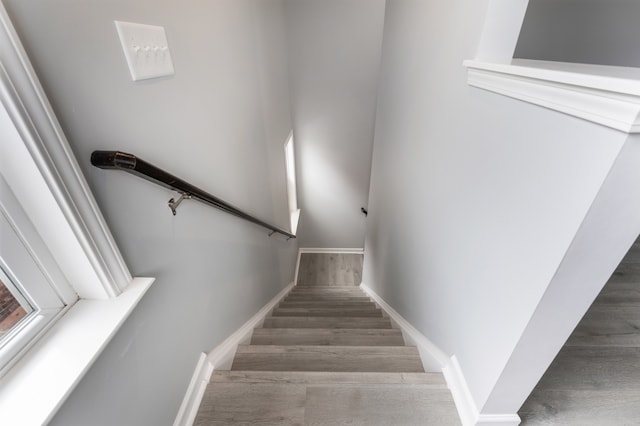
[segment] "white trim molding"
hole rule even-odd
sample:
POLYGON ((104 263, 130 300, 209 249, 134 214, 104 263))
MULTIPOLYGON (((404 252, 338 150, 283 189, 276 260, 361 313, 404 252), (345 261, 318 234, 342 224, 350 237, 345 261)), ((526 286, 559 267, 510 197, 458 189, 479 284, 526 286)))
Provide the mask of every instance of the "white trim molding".
POLYGON ((567 114, 627 133, 640 133, 640 69, 633 68, 580 64, 527 60, 514 60, 507 64, 468 60, 463 63, 468 68, 468 84, 472 86, 507 96, 567 114))
POLYGON ((190 384, 174 422, 174 426, 191 426, 195 419, 207 385, 214 370, 229 370, 236 352, 238 345, 249 342, 254 329, 262 324, 264 320, 281 301, 294 287, 293 281, 283 289, 243 325, 209 353, 204 360, 202 355, 195 370, 190 384))
POLYGON ((479 413, 457 359, 454 355, 446 362, 442 369, 443 374, 453 397, 459 415, 463 425, 468 426, 474 425, 479 413))
POLYGON ((478 409, 472 396, 463 373, 456 356, 454 354, 442 369, 447 384, 451 392, 463 426, 518 426, 521 420, 517 414, 481 414, 478 409))
POLYGON ((438 347, 414 327, 370 288, 362 283, 360 287, 381 309, 391 320, 393 327, 401 330, 406 343, 417 347, 424 367, 426 371, 435 372, 439 372, 449 361, 449 357, 438 347))
POLYGON ((521 421, 520 417, 516 414, 480 414, 474 425, 481 426, 516 426, 520 425, 521 421))
POLYGON ((213 371, 213 365, 209 362, 205 353, 201 353, 190 383, 176 418, 174 422, 174 426, 191 426, 194 422, 201 402, 213 371))
POLYGON ((294 287, 293 282, 288 285, 266 304, 252 317, 241 327, 208 354, 208 360, 212 365, 214 369, 221 370, 229 370, 238 345, 248 342, 252 335, 253 329, 260 326, 266 317, 277 305, 294 287))
MULTIPOLYGON (((104 299, 116 297, 130 284, 132 277, 112 236, 85 178, 15 30, 3 5, 0 0, 0 62, 2 66, 0 100, 4 105, 23 139, 33 164, 46 182, 54 201, 50 207, 40 206, 39 211, 58 209, 64 217, 69 234, 79 248, 81 256, 76 256, 71 263, 61 258, 65 250, 60 244, 61 239, 51 237, 60 234, 60 229, 50 229, 50 221, 40 219, 37 214, 27 210, 28 215, 53 253, 59 256, 57 260, 68 272, 83 267, 91 272, 91 282, 86 277, 72 284, 81 298, 104 299), (68 269, 65 263, 70 263, 68 269)), ((19 194, 26 204, 31 203, 28 192, 19 194)), ((35 199, 34 204, 43 201, 35 199)))
POLYGON ((347 254, 364 254, 364 248, 299 248, 299 253, 326 253, 347 254))

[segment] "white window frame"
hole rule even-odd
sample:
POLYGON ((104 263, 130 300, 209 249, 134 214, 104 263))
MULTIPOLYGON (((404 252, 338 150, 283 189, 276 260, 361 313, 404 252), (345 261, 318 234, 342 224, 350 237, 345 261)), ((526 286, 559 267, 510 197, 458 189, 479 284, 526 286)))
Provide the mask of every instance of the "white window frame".
POLYGON ((295 163, 295 152, 293 131, 291 131, 284 145, 285 158, 286 181, 288 204, 289 208, 291 232, 296 235, 300 213, 297 202, 296 168, 295 163))
MULTIPOLYGON (((17 198, 37 237, 51 255, 51 259, 79 298, 15 364, 0 380, 0 411, 3 423, 32 425, 47 424, 152 284, 153 278, 132 278, 65 137, 3 5, 0 0, 0 100, 23 143, 9 151, 19 162, 3 162, 2 175, 17 198)), ((28 236, 24 239, 31 245, 36 240, 28 236)), ((45 268, 48 274, 54 269, 45 268)))
MULTIPOLYGON (((78 298, 55 263, 22 209, 17 199, 2 176, 2 170, 0 167, 0 237, 3 241, 0 245, 0 276, 3 282, 22 306, 28 305, 31 311, 0 340, 0 376, 8 371, 37 340, 78 298)), ((0 134, 6 137, 2 122, 0 118, 0 134)), ((5 146, 10 142, 4 138, 5 146)))

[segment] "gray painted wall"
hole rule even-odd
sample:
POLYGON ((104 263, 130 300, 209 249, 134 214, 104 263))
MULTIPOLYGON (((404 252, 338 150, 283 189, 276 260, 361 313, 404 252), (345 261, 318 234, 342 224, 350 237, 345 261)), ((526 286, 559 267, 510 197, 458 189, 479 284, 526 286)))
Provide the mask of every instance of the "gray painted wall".
POLYGON ((297 242, 267 237, 267 231, 195 202, 185 201, 174 218, 165 203, 176 194, 129 175, 91 168, 88 155, 95 149, 121 149, 135 154, 260 217, 286 228, 289 224, 285 189, 283 144, 291 128, 284 36, 283 2, 279 0, 234 0, 175 2, 166 0, 57 2, 8 0, 4 1, 133 275, 157 277, 156 283, 53 420, 52 425, 165 425, 173 423, 200 352, 212 350, 293 279, 297 242), (113 21, 120 20, 165 26, 176 72, 173 77, 134 83, 130 79, 113 21))
POLYGON ((640 3, 636 0, 530 0, 514 57, 518 58, 635 67, 640 67, 640 27, 637 22, 640 15, 640 3))
POLYGON ((627 219, 619 230, 614 211, 629 217, 623 200, 607 206, 602 194, 627 200, 633 192, 623 191, 615 183, 600 191, 627 138, 625 134, 565 115, 468 86, 463 60, 475 57, 489 1, 467 0, 438 1, 407 0, 387 2, 386 10, 365 251, 363 281, 449 356, 457 356, 474 401, 481 413, 514 414, 589 304, 632 242, 639 228, 628 227, 627 219))
POLYGON ((298 171, 298 201, 301 212, 299 229, 301 247, 364 247, 365 219, 359 208, 367 206, 375 114, 375 109, 385 0, 286 0, 287 32, 290 66, 293 119, 298 171))

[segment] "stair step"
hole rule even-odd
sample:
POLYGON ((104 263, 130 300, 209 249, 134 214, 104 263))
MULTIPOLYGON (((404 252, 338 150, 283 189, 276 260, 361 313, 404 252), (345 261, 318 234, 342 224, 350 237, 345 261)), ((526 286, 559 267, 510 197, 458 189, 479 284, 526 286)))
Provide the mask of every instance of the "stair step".
POLYGON ((449 426, 460 425, 455 404, 448 389, 434 389, 417 385, 373 385, 368 387, 362 386, 355 387, 341 386, 311 386, 306 389, 304 424, 321 426, 355 424, 371 426, 407 425, 426 425, 449 426), (356 418, 355 422, 348 421, 356 418))
POLYGON ((382 317, 382 313, 380 309, 373 307, 363 308, 355 307, 328 307, 330 308, 321 307, 319 308, 275 308, 272 313, 272 316, 285 317, 292 317, 296 316, 307 317, 305 316, 314 317, 382 317))
POLYGON ((322 384, 347 385, 396 384, 409 384, 429 386, 435 389, 447 389, 446 381, 441 373, 414 373, 372 372, 363 373, 359 372, 339 372, 291 371, 249 371, 236 370, 232 371, 215 371, 210 378, 210 383, 250 383, 255 384, 262 383, 285 384, 310 384, 315 385, 322 384))
POLYGON ((232 370, 287 371, 331 371, 338 372, 342 371, 357 372, 425 372, 416 347, 393 346, 303 346, 239 345, 231 368, 232 370))
POLYGON ((357 286, 350 287, 346 286, 295 286, 290 293, 320 293, 341 294, 350 293, 361 294, 365 294, 361 288, 357 286))
POLYGON ((301 290, 292 290, 289 295, 317 296, 321 296, 358 297, 366 297, 367 295, 362 291, 358 289, 350 290, 340 290, 318 289, 303 289, 301 290))
POLYGON ((392 329, 390 320, 387 318, 348 317, 268 317, 264 319, 263 328, 335 328, 344 329, 349 328, 356 329, 392 329))
POLYGON ((222 383, 210 383, 204 394, 193 426, 252 425, 256 424, 265 425, 304 425, 305 421, 306 385, 276 384, 222 383))
POLYGON ((345 294, 341 295, 323 294, 301 294, 297 293, 288 295, 283 301, 325 301, 348 302, 373 302, 370 298, 364 295, 353 295, 345 294))
POLYGON ((251 342, 252 345, 326 345, 349 346, 399 346, 404 345, 404 342, 401 331, 397 329, 321 329, 305 328, 263 328, 254 330, 251 342))
POLYGON ((285 300, 325 300, 348 301, 370 301, 372 300, 363 294, 315 294, 293 293, 294 294, 289 294, 285 300))
POLYGON ((409 384, 388 384, 354 385, 268 383, 211 383, 205 392, 194 425, 203 426, 236 424, 287 425, 323 425, 356 424, 376 426, 401 425, 436 425, 440 426, 459 425, 454 402, 448 389, 434 389, 431 385, 409 384))
POLYGON ((282 301, 287 302, 291 301, 294 302, 324 301, 333 302, 371 302, 370 298, 363 296, 351 297, 353 296, 342 296, 320 295, 292 295, 287 297, 282 301))
POLYGON ((330 288, 353 289, 359 289, 360 284, 354 284, 356 283, 351 284, 341 283, 332 284, 324 282, 313 283, 309 283, 299 282, 296 286, 296 288, 330 288))
POLYGON ((280 303, 278 307, 283 308, 305 308, 328 307, 346 307, 344 308, 355 307, 365 308, 367 307, 376 308, 376 304, 368 300, 358 301, 327 300, 285 300, 280 303))

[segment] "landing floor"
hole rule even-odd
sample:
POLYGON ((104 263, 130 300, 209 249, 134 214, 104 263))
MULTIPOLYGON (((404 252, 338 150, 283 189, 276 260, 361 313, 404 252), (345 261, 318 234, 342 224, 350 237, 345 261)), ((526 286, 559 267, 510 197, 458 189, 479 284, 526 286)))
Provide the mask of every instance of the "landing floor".
POLYGON ((524 426, 551 425, 607 426, 622 425, 640 425, 640 242, 636 241, 581 321, 519 412, 524 426))

